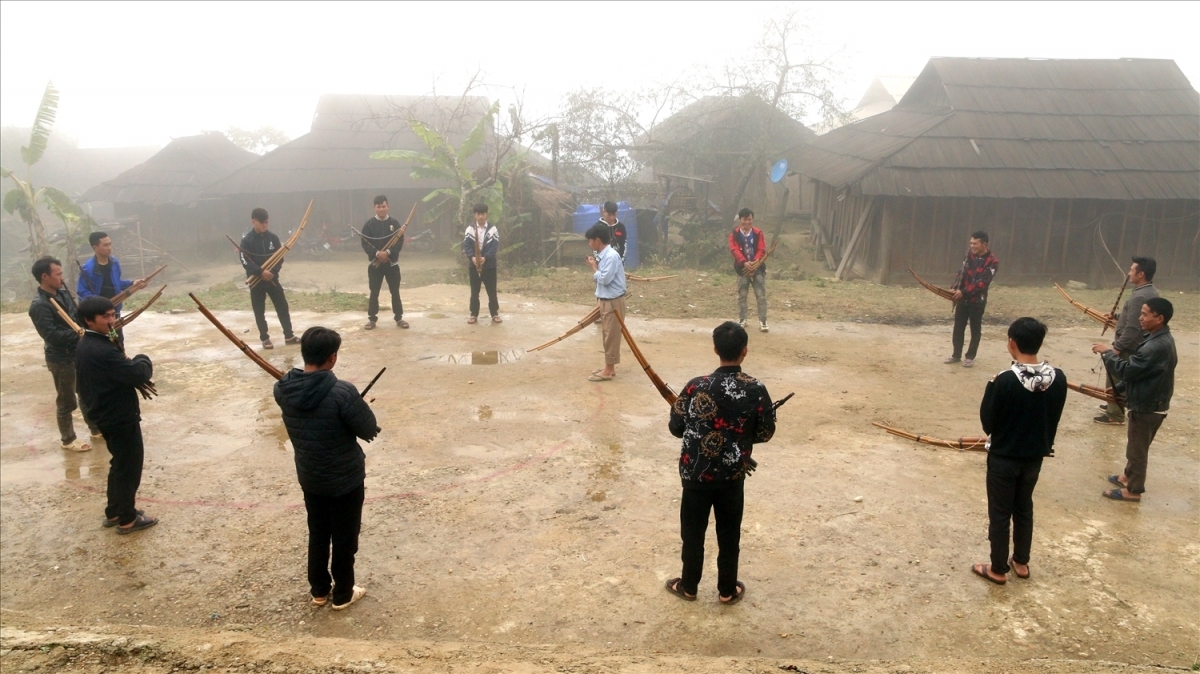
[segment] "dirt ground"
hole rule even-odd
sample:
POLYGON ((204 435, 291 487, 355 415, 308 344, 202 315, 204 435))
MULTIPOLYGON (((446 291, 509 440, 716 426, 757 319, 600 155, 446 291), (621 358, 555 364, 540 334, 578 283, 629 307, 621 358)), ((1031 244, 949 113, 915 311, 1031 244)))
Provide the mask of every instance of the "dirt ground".
MULTIPOLYGON (((1046 460, 1038 489, 1031 579, 996 587, 968 572, 987 555, 983 454, 917 446, 872 428, 872 419, 943 437, 980 434, 976 407, 986 380, 1008 364, 1001 325, 988 324, 975 370, 944 366, 950 331, 945 324, 898 326, 785 311, 791 286, 773 284, 771 333, 752 332, 746 368, 778 397, 795 390, 772 441, 755 449, 761 467, 748 481, 740 567, 748 598, 734 608, 717 605, 714 536, 698 602, 684 603, 664 592, 663 581, 679 573, 677 442, 666 430, 667 407, 626 350, 615 381, 589 384, 584 378, 603 362, 596 327, 540 353, 524 351, 563 332, 590 307, 502 291, 503 325, 465 325, 463 285, 431 285, 404 289, 406 332, 382 320, 380 330, 364 333, 362 313, 295 313, 296 326, 332 326, 345 336, 337 373, 362 387, 382 365, 389 368, 370 395, 384 433, 368 446, 367 502, 356 573, 368 596, 345 613, 309 608, 304 573, 306 527, 289 443, 271 395, 271 380, 196 313, 146 313, 127 330, 128 349, 153 357, 159 397, 142 405, 147 460, 138 504, 163 520, 158 527, 126 538, 101 527, 108 456, 102 444, 92 453, 66 455, 58 448, 51 384, 36 334, 21 313, 0 317, 0 668, 6 671, 157 672, 204 668, 216 671, 585 672, 1058 672, 1193 668, 1200 659, 1200 341, 1194 327, 1175 331, 1181 359, 1172 410, 1152 448, 1148 494, 1139 506, 1100 499, 1106 476, 1123 468, 1124 431, 1095 425, 1096 401, 1070 393, 1054 458, 1046 460)), ((709 336, 714 316, 677 317, 647 306, 628 321, 655 370, 675 388, 716 366, 709 336)), ((1095 385, 1094 325, 1079 320, 1055 324, 1043 352, 1073 380, 1095 385)), ((358 290, 362 265, 334 262, 293 281, 296 288, 358 290)), ((734 309, 733 298, 694 277, 672 285, 734 309)), ((220 319, 254 345, 250 312, 217 311, 220 319)), ((233 266, 197 273, 195 288, 237 277, 233 266)), ((298 347, 280 347, 266 356, 280 368, 299 364, 298 347)), ((818 289, 795 286, 795 299, 819 308, 818 289)), ((1194 313, 1194 294, 1176 307, 1194 313)))

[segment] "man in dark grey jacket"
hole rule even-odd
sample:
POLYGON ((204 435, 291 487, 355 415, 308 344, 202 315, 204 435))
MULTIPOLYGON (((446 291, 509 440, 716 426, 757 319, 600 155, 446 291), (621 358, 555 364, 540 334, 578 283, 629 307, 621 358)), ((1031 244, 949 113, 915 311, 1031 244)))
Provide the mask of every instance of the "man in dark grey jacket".
POLYGON ((304 495, 309 532, 308 575, 313 605, 324 606, 332 598, 333 610, 342 610, 365 595, 365 588, 355 585, 354 567, 364 499, 365 455, 357 439, 372 440, 379 432, 373 412, 351 383, 338 380, 332 371, 337 362, 341 339, 337 332, 323 327, 311 327, 300 337, 304 369, 291 369, 274 386, 274 395, 293 446, 298 479, 304 495))
POLYGON ((1120 488, 1102 492, 1104 496, 1115 500, 1140 501, 1145 489, 1149 447, 1166 416, 1173 393, 1174 373, 1177 363, 1176 347, 1168 324, 1173 314, 1173 305, 1166 298, 1157 297, 1146 300, 1140 311, 1140 327, 1146 334, 1128 360, 1124 360, 1105 344, 1093 344, 1093 352, 1101 354, 1106 367, 1119 382, 1114 390, 1125 396, 1128 413, 1126 457, 1127 464, 1122 474, 1109 476, 1109 481, 1120 488))
MULTIPOLYGON (((1142 305, 1150 298, 1158 297, 1159 293, 1152 283, 1156 270, 1156 260, 1148 257, 1134 257, 1128 273, 1128 280, 1134 289, 1118 315, 1113 317, 1118 319, 1111 348, 1117 357, 1127 361, 1141 340, 1142 336, 1139 320, 1142 305)), ((1105 413, 1094 418, 1095 423, 1114 425, 1123 425, 1125 421, 1125 408, 1117 404, 1105 405, 1105 413)), ((1120 381, 1119 376, 1113 374, 1113 370, 1107 369, 1107 386, 1114 389, 1120 381)))

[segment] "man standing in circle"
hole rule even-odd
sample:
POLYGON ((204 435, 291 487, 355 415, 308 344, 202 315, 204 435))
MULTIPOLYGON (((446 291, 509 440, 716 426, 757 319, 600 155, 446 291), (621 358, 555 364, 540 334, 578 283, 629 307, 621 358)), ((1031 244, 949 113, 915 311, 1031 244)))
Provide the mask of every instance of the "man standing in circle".
POLYGON ((381 195, 374 198, 375 216, 366 222, 362 229, 362 247, 369 260, 368 273, 369 285, 368 322, 363 328, 367 330, 375 330, 379 308, 379 295, 385 278, 390 291, 393 316, 397 327, 408 329, 410 324, 403 320, 403 308, 399 292, 401 274, 398 265, 398 256, 404 245, 404 234, 389 248, 384 248, 395 232, 401 228, 400 222, 389 216, 389 206, 386 196, 381 195))
POLYGON ((597 224, 603 223, 610 231, 610 244, 623 263, 626 257, 627 239, 627 231, 625 225, 619 221, 617 216, 618 206, 615 202, 610 200, 605 202, 602 208, 601 217, 597 224))
POLYGON ((748 275, 746 271, 746 265, 761 259, 765 254, 765 240, 761 230, 753 226, 754 214, 752 210, 744 208, 738 212, 739 226, 734 228, 729 237, 729 247, 734 258, 735 270, 738 275, 738 293, 739 325, 744 327, 747 321, 749 288, 753 284, 761 332, 768 332, 767 317, 767 303, 765 285, 766 272, 765 263, 760 263, 753 273, 748 275))
POLYGON ((590 373, 589 381, 596 382, 609 381, 616 376, 615 365, 620 362, 621 327, 617 317, 618 313, 623 318, 625 314, 626 279, 624 269, 619 256, 610 244, 610 229, 603 223, 596 223, 584 234, 594 254, 585 258, 594 273, 593 278, 596 285, 595 293, 600 311, 600 319, 605 357, 605 366, 590 373))
POLYGON ((474 224, 467 226, 462 245, 462 252, 466 256, 469 273, 471 292, 469 306, 470 315, 466 323, 473 324, 477 323, 480 309, 480 300, 479 296, 481 285, 487 288, 489 314, 493 323, 502 323, 497 296, 497 260, 499 248, 499 236, 497 228, 488 221, 488 205, 480 203, 473 206, 474 224))
POLYGON ((953 298, 955 305, 955 320, 952 335, 953 354, 944 360, 945 365, 961 362, 963 367, 973 367, 981 336, 982 318, 986 308, 988 288, 998 269, 998 259, 989 249, 989 238, 987 232, 980 230, 970 236, 968 252, 951 288, 955 291, 953 298), (971 332, 971 340, 964 359, 962 352, 966 327, 969 321, 971 332))
POLYGON ((107 502, 103 527, 116 528, 117 534, 128 534, 157 525, 158 519, 147 515, 136 508, 136 495, 143 474, 144 452, 138 387, 150 383, 153 371, 152 361, 141 353, 131 359, 126 356, 114 333, 116 314, 112 303, 104 297, 92 297, 80 302, 78 316, 86 329, 79 343, 76 362, 81 401, 85 402, 105 440, 111 456, 107 487, 107 502))
POLYGON ((67 324, 51 303, 56 301, 69 316, 75 315, 76 305, 64 283, 61 263, 55 258, 47 256, 35 261, 31 271, 39 285, 36 296, 31 303, 28 313, 37 331, 43 340, 46 366, 51 373, 56 391, 56 416, 63 450, 82 452, 92 450, 91 444, 78 440, 73 424, 73 411, 79 408, 95 442, 101 435, 81 397, 77 400, 76 351, 80 336, 67 324))
POLYGON ((278 277, 284 261, 279 261, 274 271, 266 270, 261 267, 281 246, 279 238, 268 229, 268 212, 261 207, 252 210, 252 229, 245 234, 240 245, 240 261, 248 277, 258 275, 262 279, 250 289, 251 304, 263 349, 274 349, 269 337, 265 313, 266 297, 270 297, 283 331, 286 344, 299 344, 300 340, 293 333, 288 303, 278 277))
MULTIPOLYGON (((146 286, 142 279, 132 281, 122 280, 122 269, 119 261, 112 253, 112 240, 106 232, 96 231, 89 234, 89 242, 94 252, 94 256, 81 265, 82 272, 78 279, 76 292, 80 300, 94 295, 110 299, 134 285, 140 290, 146 286)), ((120 317, 121 305, 116 305, 117 316, 120 317)))
MULTIPOLYGON (((1141 308, 1148 299, 1159 297, 1159 293, 1152 283, 1156 270, 1156 260, 1148 257, 1134 257, 1128 273, 1129 282, 1134 285, 1134 290, 1120 311, 1111 348, 1115 357, 1127 362, 1142 338, 1142 330, 1139 323, 1141 308)), ((1105 413, 1094 418, 1094 422, 1109 425, 1123 425, 1125 421, 1125 408, 1115 402, 1104 406, 1105 413)), ((1112 368, 1106 368, 1107 387, 1115 389, 1121 380, 1112 368)))
POLYGON ((668 430, 682 441, 678 468, 683 487, 680 508, 682 576, 666 581, 666 589, 682 599, 695 601, 704 566, 704 541, 711 510, 714 515, 719 552, 717 560, 719 601, 728 606, 744 598, 746 585, 738 580, 740 529, 743 515, 745 478, 755 465, 751 455, 754 444, 768 442, 775 432, 776 417, 768 391, 761 382, 743 372, 740 366, 747 354, 748 337, 744 328, 732 322, 724 322, 713 331, 714 351, 719 359, 719 367, 711 374, 692 379, 681 392, 671 410, 668 430))

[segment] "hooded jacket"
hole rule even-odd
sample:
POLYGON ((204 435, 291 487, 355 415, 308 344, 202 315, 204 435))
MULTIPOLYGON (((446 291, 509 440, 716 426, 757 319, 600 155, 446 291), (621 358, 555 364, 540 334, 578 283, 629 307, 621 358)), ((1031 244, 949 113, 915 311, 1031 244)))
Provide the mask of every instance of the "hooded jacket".
POLYGON ((987 384, 980 409, 980 417, 983 429, 989 436, 988 453, 1014 459, 1037 459, 1052 455, 1057 429, 1067 396, 1066 376, 1061 369, 1053 368, 1046 362, 1030 365, 1014 362, 1010 368, 997 375, 987 384))
POLYGON ((338 380, 331 370, 323 370, 307 373, 299 369, 291 369, 274 385, 274 395, 293 446, 298 480, 305 493, 327 496, 341 496, 363 485, 365 480, 365 455, 356 438, 371 441, 379 431, 374 413, 351 383, 338 380))

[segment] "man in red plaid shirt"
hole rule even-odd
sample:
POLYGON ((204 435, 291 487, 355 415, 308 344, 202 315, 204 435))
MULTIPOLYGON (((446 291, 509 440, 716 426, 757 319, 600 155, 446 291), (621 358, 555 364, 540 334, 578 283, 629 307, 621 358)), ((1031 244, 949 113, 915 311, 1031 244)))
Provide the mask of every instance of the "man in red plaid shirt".
POLYGON ((986 308, 988 288, 998 270, 998 260, 989 249, 989 237, 985 231, 976 231, 971 235, 968 252, 953 284, 955 308, 955 320, 952 336, 953 354, 942 362, 949 364, 962 362, 962 367, 973 367, 981 336, 982 317, 986 308), (969 321, 971 330, 971 340, 964 359, 962 352, 966 327, 969 321))

